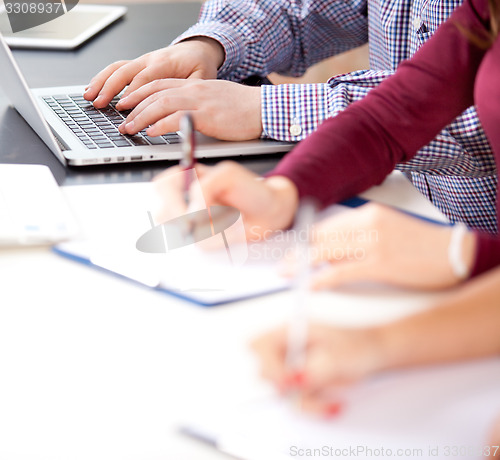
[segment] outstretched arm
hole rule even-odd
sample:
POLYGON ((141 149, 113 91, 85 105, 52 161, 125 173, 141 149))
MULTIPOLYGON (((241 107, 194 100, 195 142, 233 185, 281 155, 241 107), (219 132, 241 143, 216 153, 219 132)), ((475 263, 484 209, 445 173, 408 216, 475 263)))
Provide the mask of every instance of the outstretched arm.
POLYGON ((286 366, 285 359, 288 336, 286 327, 266 333, 255 340, 253 344, 263 377, 271 381, 282 393, 292 389, 299 392, 303 409, 315 412, 327 412, 331 403, 327 394, 333 389, 351 384, 381 371, 409 367, 481 358, 500 354, 500 269, 497 269, 457 289, 432 309, 382 326, 360 329, 343 329, 325 324, 312 324, 309 329, 304 370, 297 375, 292 375, 286 366))

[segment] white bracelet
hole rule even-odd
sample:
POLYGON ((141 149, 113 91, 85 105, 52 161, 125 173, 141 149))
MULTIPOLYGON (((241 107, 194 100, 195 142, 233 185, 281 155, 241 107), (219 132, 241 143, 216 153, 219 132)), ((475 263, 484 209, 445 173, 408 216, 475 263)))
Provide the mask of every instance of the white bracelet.
POLYGON ((448 257, 451 268, 456 277, 461 280, 465 279, 469 275, 469 270, 464 260, 462 247, 464 238, 468 232, 467 226, 463 223, 454 224, 452 231, 448 251, 448 257))

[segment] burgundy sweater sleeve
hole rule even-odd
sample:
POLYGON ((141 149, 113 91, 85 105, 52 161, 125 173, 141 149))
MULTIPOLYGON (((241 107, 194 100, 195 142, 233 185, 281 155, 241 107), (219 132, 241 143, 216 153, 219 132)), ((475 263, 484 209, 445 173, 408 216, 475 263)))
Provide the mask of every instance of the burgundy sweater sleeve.
POLYGON ((339 115, 322 123, 318 130, 302 142, 279 163, 268 175, 281 175, 290 179, 297 185, 300 197, 313 196, 324 206, 351 197, 382 181, 394 168, 397 163, 407 161, 415 155, 418 149, 433 139, 441 129, 473 103, 473 90, 475 75, 485 51, 472 44, 469 40, 454 24, 458 22, 464 27, 480 33, 488 28, 486 0, 466 0, 438 30, 434 36, 416 54, 412 59, 401 64, 395 75, 370 92, 364 99, 353 104, 339 115))
POLYGON ((476 240, 477 244, 475 261, 472 269, 471 276, 472 277, 479 275, 499 265, 500 263, 500 238, 494 236, 476 232, 476 240))
MULTIPOLYGON (((488 137, 496 157, 497 167, 499 170, 500 162, 500 112, 499 108, 500 96, 500 36, 497 36, 496 40, 488 51, 482 63, 477 76, 475 86, 475 101, 478 114, 486 134, 488 137)), ((473 266, 472 276, 479 274, 500 264, 500 237, 495 238, 488 235, 477 233, 477 255, 474 268, 473 266)), ((500 208, 500 190, 497 190, 497 213, 500 208)))
MULTIPOLYGON (((429 142, 448 124, 464 110, 473 104, 474 82, 480 64, 486 52, 472 43, 456 24, 480 36, 488 30, 489 14, 486 0, 465 0, 464 4, 455 11, 448 21, 441 26, 430 40, 409 60, 402 63, 395 74, 369 93, 364 99, 353 104, 338 116, 327 120, 312 135, 302 142, 268 174, 285 176, 294 182, 298 189, 300 197, 312 196, 323 206, 346 199, 382 182, 398 163, 410 160, 420 148, 429 142)), ((478 233, 476 259, 472 275, 476 275, 500 263, 500 240, 478 233)))

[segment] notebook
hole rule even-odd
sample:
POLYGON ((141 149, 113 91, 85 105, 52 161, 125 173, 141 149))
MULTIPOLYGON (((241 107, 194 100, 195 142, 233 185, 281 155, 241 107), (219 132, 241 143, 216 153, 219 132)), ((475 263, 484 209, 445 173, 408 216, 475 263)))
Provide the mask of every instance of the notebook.
MULTIPOLYGON (((241 217, 227 225, 224 236, 219 231, 197 244, 189 244, 164 252, 143 252, 137 249, 138 243, 156 224, 149 219, 157 206, 157 198, 151 183, 135 183, 131 184, 111 184, 64 187, 64 193, 82 227, 82 239, 56 245, 53 249, 57 254, 93 268, 169 295, 184 299, 199 305, 209 307, 280 291, 289 287, 289 280, 281 276, 275 264, 269 261, 276 256, 268 251, 268 246, 257 243, 248 245, 244 239, 244 230, 241 217), (211 246, 208 251, 204 244, 211 246)), ((203 210, 204 205, 191 211, 203 210)))
MULTIPOLYGON (((182 156, 178 133, 173 133, 155 138, 147 137, 144 132, 132 136, 119 134, 117 127, 125 118, 128 112, 119 112, 114 108, 117 98, 109 107, 99 111, 82 98, 84 86, 53 87, 30 90, 2 35, 0 33, 0 66, 2 73, 0 84, 16 109, 62 163, 74 166, 164 160, 179 160, 182 156)), ((276 153, 289 151, 293 147, 292 143, 262 139, 238 142, 221 141, 197 133, 197 158, 206 158, 276 153)))

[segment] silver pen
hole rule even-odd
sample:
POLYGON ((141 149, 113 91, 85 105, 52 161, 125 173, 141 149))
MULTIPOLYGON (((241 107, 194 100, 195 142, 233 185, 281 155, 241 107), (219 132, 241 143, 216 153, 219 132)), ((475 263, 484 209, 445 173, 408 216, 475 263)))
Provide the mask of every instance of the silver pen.
POLYGON ((295 305, 290 322, 288 330, 287 346, 285 358, 285 364, 291 375, 295 375, 303 371, 305 364, 308 326, 308 308, 307 303, 309 290, 310 274, 310 259, 309 254, 310 232, 312 226, 314 222, 315 211, 315 207, 312 201, 304 200, 297 211, 295 230, 298 268, 294 279, 295 305), (301 241, 300 237, 305 237, 301 241))
POLYGON ((184 196, 184 200, 186 205, 186 209, 189 209, 190 199, 190 190, 193 178, 193 170, 195 166, 196 159, 195 158, 195 132, 193 119, 191 113, 186 112, 181 119, 180 124, 180 129, 182 137, 182 157, 180 163, 181 167, 185 173, 184 196))

